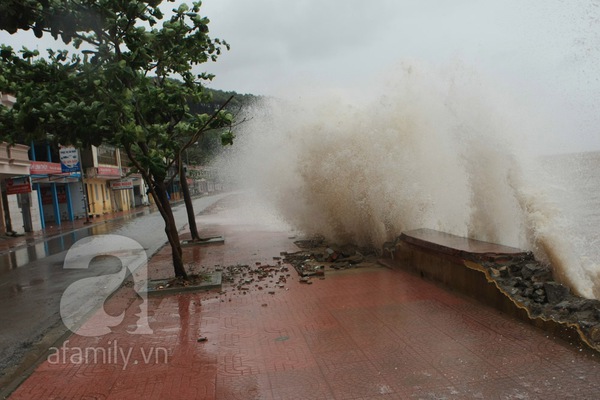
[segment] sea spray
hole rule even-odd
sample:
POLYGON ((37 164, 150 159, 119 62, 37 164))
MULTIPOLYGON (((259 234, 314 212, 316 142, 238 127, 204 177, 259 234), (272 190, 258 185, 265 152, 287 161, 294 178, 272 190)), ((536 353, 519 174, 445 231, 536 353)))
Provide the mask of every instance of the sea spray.
POLYGON ((593 297, 590 272, 574 261, 569 238, 561 235, 558 204, 546 209, 547 190, 531 146, 550 130, 535 124, 541 120, 531 110, 464 66, 456 64, 444 69, 435 69, 415 62, 402 64, 379 85, 356 100, 345 94, 315 93, 290 100, 269 99, 251 111, 251 119, 240 127, 237 141, 227 157, 225 170, 240 183, 257 191, 264 201, 271 203, 286 221, 307 234, 319 234, 334 242, 347 242, 378 247, 409 229, 430 228, 458 235, 532 250, 542 259, 552 261, 557 276, 585 297, 593 297))
POLYGON ((600 152, 585 152, 584 153, 564 154, 546 157, 541 160, 542 172, 538 184, 545 188, 544 195, 530 196, 539 201, 544 198, 544 203, 537 206, 529 218, 537 223, 533 243, 545 249, 545 253, 557 272, 581 295, 591 298, 600 298, 600 212, 600 152))

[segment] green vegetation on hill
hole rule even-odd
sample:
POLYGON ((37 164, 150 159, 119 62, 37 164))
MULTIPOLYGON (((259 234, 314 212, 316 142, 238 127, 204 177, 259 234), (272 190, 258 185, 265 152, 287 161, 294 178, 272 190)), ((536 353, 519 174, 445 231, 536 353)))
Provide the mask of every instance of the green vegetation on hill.
POLYGON ((240 94, 233 91, 224 91, 216 89, 204 88, 203 90, 210 94, 210 100, 197 104, 190 104, 190 109, 192 113, 210 113, 216 110, 232 96, 234 96, 227 106, 227 110, 235 114, 240 110, 252 104, 262 97, 250 94, 240 94))
MULTIPOLYGON (((232 96, 234 96, 225 109, 235 115, 245 108, 260 100, 262 97, 250 94, 240 94, 233 91, 224 91, 215 89, 205 88, 203 90, 210 94, 210 100, 195 104, 189 104, 191 113, 204 114, 211 114, 217 110, 232 96)), ((221 140, 221 133, 217 130, 205 132, 193 146, 189 147, 184 155, 184 162, 191 165, 207 165, 224 150, 221 140)))

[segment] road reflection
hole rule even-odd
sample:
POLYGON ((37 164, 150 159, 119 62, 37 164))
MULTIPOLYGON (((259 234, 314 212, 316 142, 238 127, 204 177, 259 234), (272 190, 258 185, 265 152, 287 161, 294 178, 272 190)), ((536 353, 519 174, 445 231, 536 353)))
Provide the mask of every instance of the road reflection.
POLYGON ((4 254, 0 254, 0 276, 9 271, 29 264, 47 257, 67 251, 74 243, 83 238, 94 235, 107 234, 121 228, 134 219, 148 215, 151 211, 142 211, 137 213, 125 216, 117 220, 109 221, 91 226, 88 228, 83 228, 54 237, 47 239, 38 239, 37 242, 33 239, 29 241, 26 246, 14 249, 4 254))

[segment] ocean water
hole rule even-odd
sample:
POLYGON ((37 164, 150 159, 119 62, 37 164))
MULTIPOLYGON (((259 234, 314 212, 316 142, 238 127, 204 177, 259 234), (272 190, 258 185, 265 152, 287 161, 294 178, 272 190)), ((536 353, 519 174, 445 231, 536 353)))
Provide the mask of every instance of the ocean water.
POLYGON ((302 233, 322 235, 333 242, 377 246, 396 238, 404 230, 427 228, 532 251, 538 259, 551 263, 557 276, 577 293, 588 298, 600 298, 600 152, 542 154, 539 150, 553 128, 550 120, 500 89, 497 84, 478 77, 472 70, 455 65, 440 69, 417 63, 402 63, 369 91, 358 95, 344 91, 311 93, 284 100, 269 99, 247 111, 249 119, 239 127, 235 144, 218 165, 225 178, 245 189, 255 191, 262 202, 276 210, 280 218, 302 233))
POLYGON ((551 221, 552 225, 547 236, 539 241, 550 260, 565 277, 572 280, 576 287, 585 288, 584 296, 600 298, 600 151, 591 151, 579 153, 572 153, 542 158, 542 164, 548 180, 546 184, 549 202, 545 205, 553 210, 551 221))

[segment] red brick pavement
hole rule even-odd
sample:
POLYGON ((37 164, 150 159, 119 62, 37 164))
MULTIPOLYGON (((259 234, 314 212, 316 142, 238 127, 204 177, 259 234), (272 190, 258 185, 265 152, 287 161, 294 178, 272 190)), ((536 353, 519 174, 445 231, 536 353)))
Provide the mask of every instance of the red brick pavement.
MULTIPOLYGON (((66 360, 44 363, 10 396, 11 400, 28 399, 383 399, 597 399, 600 392, 600 368, 595 356, 548 337, 545 333, 410 274, 381 267, 350 270, 328 274, 324 280, 315 279, 312 285, 300 284, 292 273, 283 288, 250 287, 246 294, 226 284, 222 292, 180 294, 149 298, 149 315, 153 335, 134 335, 125 333, 136 321, 137 303, 126 287, 105 305, 107 312, 117 314, 127 307, 125 321, 112 334, 90 338, 72 335, 65 347, 66 360), (121 349, 132 353, 126 365, 122 356, 86 364, 70 358, 80 348, 121 349), (198 342, 198 337, 206 337, 208 341, 198 342)), ((230 217, 232 211, 230 206, 198 218, 205 234, 224 234, 226 239, 225 245, 186 248, 186 260, 194 260, 194 267, 200 269, 239 264, 274 263, 273 256, 295 249, 288 232, 249 225, 230 217)), ((168 276, 170 272, 168 248, 151 260, 149 268, 152 277, 168 276)))

